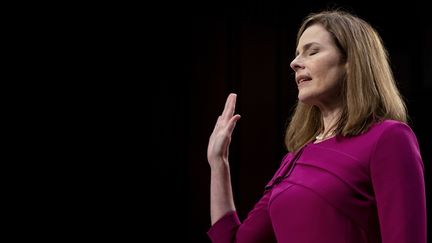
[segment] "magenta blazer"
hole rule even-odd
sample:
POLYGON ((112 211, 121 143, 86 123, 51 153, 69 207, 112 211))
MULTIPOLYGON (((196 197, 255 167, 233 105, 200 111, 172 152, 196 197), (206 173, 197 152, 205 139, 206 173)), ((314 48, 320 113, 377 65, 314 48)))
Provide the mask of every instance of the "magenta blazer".
POLYGON ((386 120, 371 127, 366 133, 351 138, 335 137, 316 144, 312 142, 307 144, 297 153, 288 153, 282 161, 280 167, 265 188, 262 196, 242 223, 235 212, 227 213, 210 228, 207 233, 213 243, 268 243, 272 242, 289 243, 426 243, 426 203, 424 173, 424 167, 415 134, 406 124, 391 120, 386 120))

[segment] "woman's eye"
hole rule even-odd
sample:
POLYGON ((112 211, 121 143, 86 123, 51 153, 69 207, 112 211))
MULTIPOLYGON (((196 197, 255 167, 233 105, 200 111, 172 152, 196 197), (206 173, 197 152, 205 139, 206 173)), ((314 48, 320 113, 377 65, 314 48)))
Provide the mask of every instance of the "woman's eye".
POLYGON ((311 52, 309 55, 311 56, 317 54, 318 52, 316 50, 315 52, 311 52))

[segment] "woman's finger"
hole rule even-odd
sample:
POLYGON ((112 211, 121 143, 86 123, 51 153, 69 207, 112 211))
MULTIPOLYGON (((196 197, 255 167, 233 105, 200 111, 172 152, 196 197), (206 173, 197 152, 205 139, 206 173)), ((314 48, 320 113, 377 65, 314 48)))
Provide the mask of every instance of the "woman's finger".
POLYGON ((230 119, 234 113, 235 108, 236 98, 237 95, 233 93, 231 93, 228 97, 226 101, 224 109, 222 115, 222 117, 226 119, 230 119))
POLYGON ((237 115, 234 115, 230 120, 228 124, 227 130, 230 135, 230 137, 234 129, 237 122, 241 117, 238 113, 237 115))

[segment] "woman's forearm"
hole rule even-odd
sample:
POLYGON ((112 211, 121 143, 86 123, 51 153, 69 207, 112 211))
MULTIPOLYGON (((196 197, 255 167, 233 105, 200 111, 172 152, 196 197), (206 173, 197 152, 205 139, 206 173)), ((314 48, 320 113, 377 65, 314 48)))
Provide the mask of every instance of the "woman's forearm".
POLYGON ((225 215, 227 213, 235 210, 235 206, 233 198, 232 188, 230 176, 230 170, 228 162, 222 162, 217 164, 220 166, 211 168, 210 199, 211 221, 212 225, 225 215))

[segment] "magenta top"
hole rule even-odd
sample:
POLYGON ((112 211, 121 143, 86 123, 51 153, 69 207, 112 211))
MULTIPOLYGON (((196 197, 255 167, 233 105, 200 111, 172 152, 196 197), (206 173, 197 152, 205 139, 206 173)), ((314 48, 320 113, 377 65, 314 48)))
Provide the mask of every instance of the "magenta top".
POLYGON ((219 243, 235 242, 240 243, 269 242, 290 243, 407 243, 426 243, 426 204, 424 174, 424 168, 417 140, 412 130, 406 124, 391 120, 387 120, 374 125, 364 134, 349 138, 334 137, 319 143, 308 143, 296 154, 288 153, 282 161, 280 167, 265 188, 262 196, 242 223, 235 212, 227 213, 213 225, 207 233, 212 242, 219 243))

